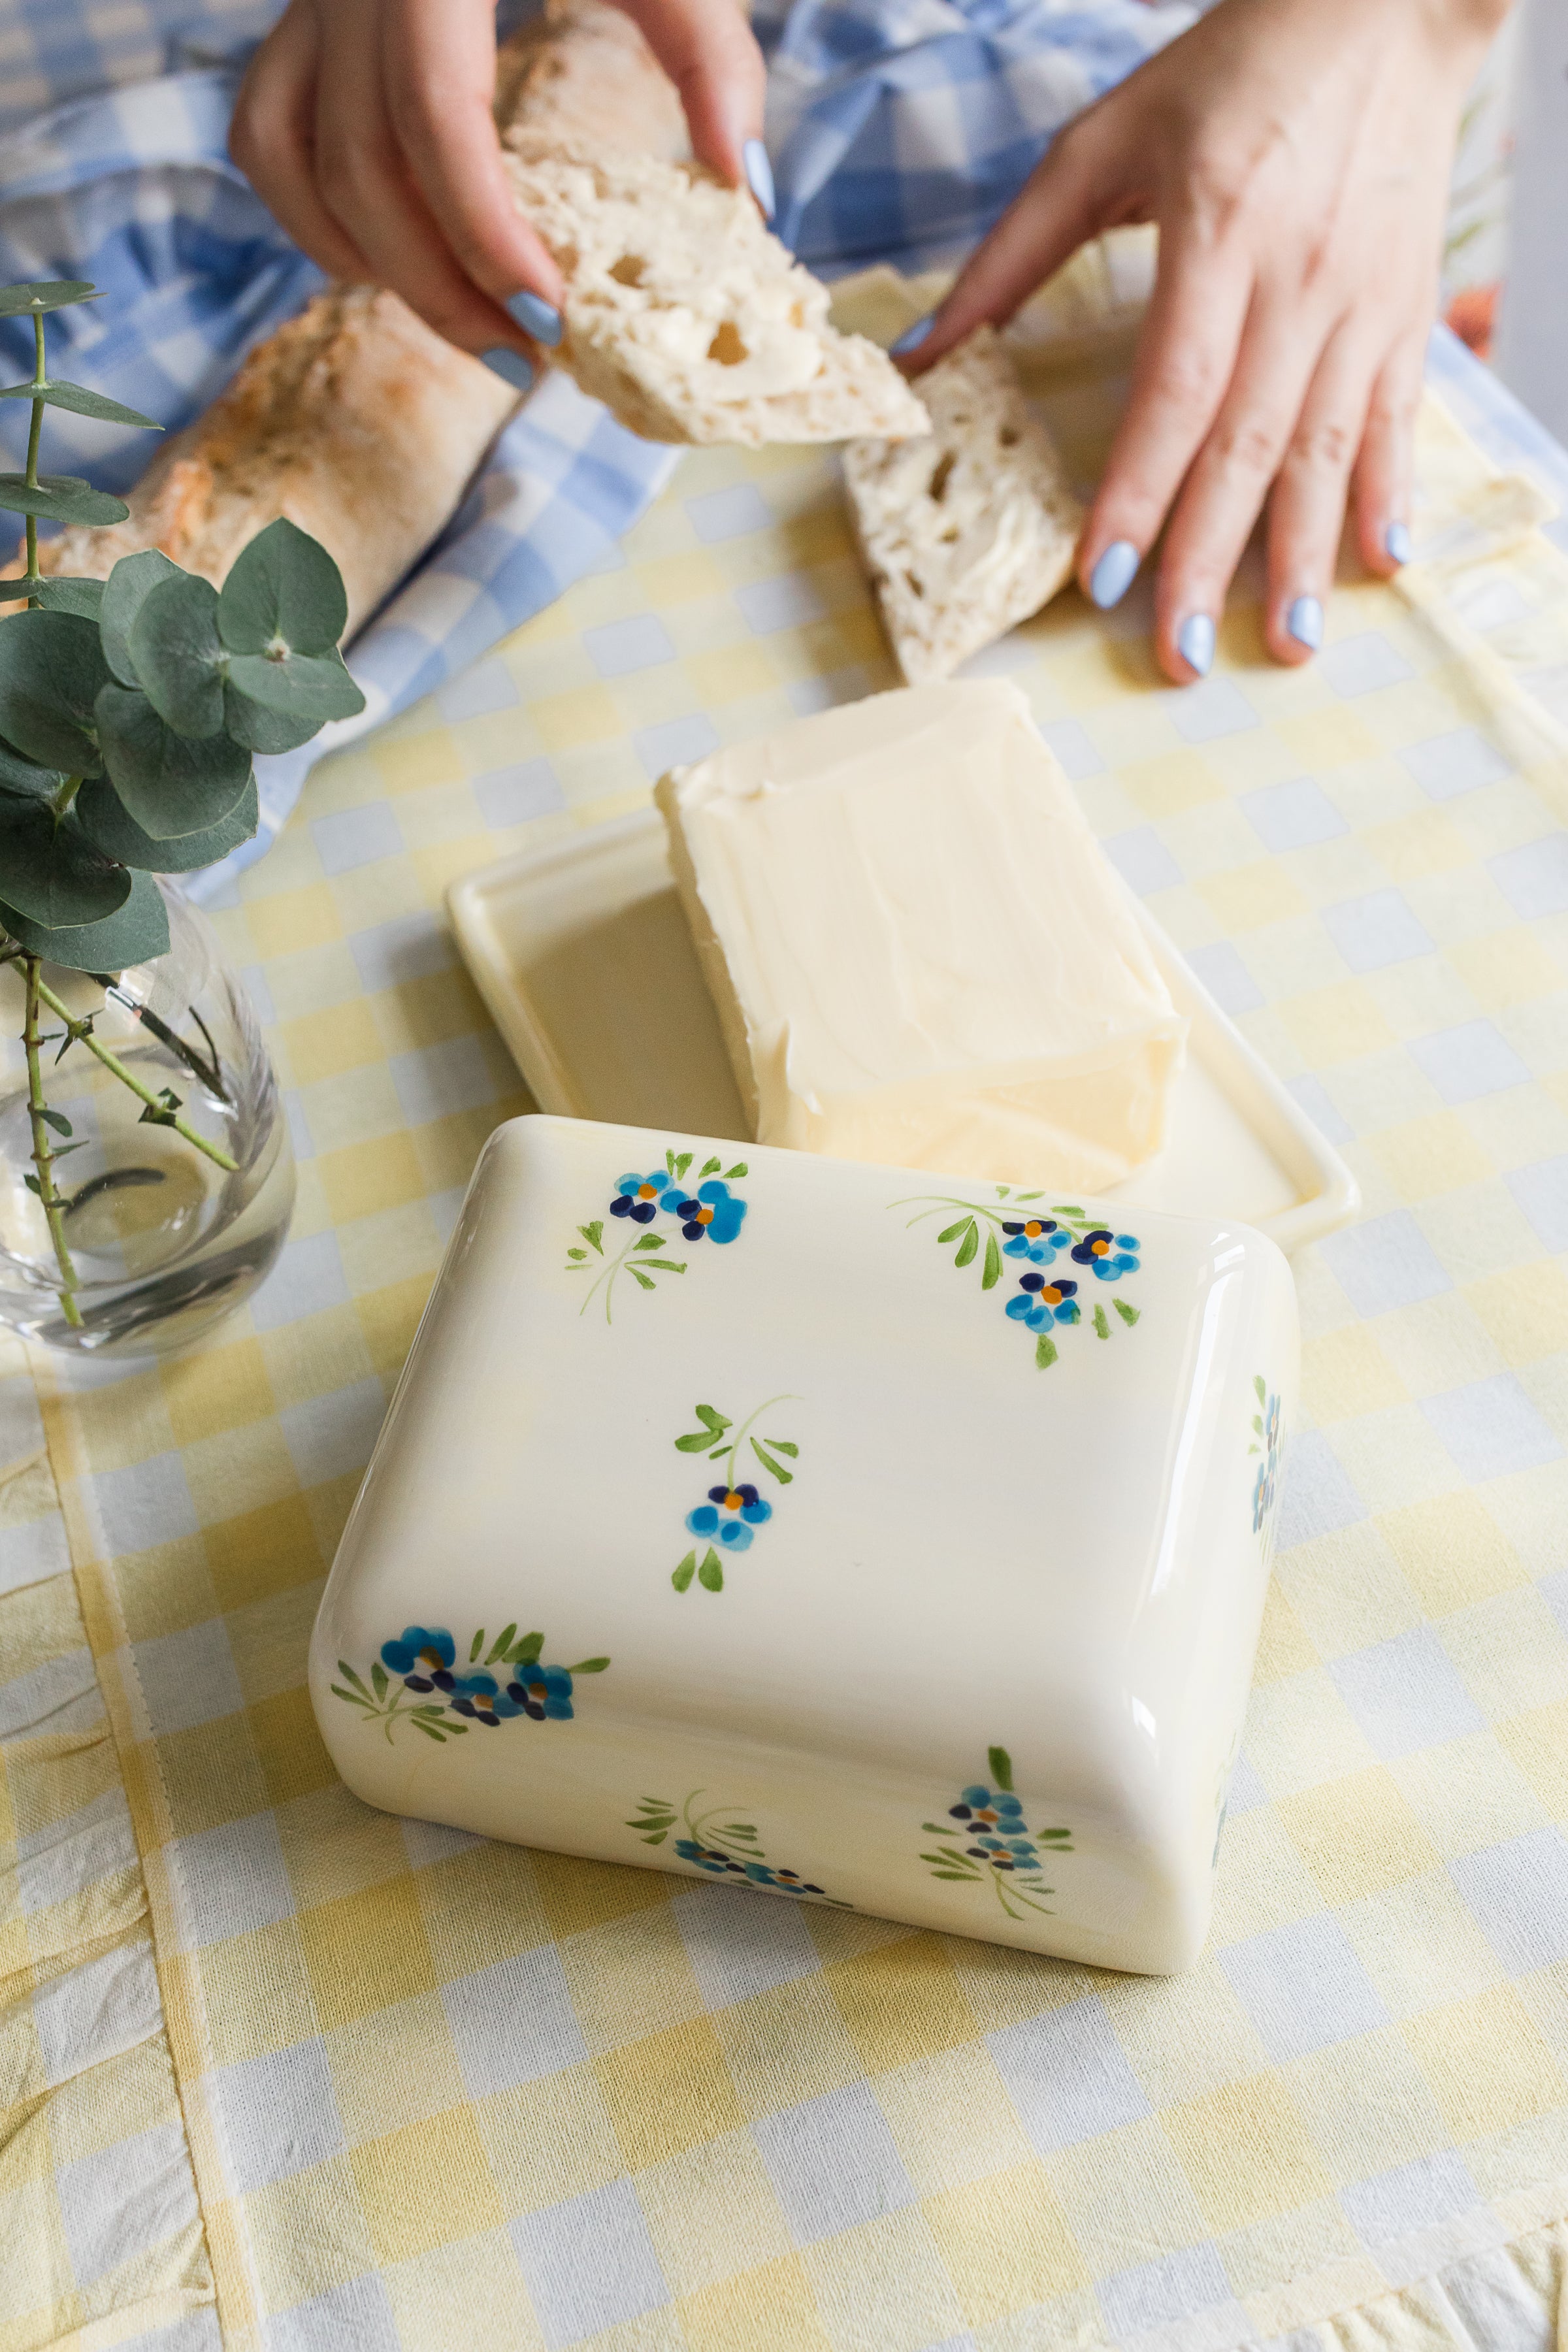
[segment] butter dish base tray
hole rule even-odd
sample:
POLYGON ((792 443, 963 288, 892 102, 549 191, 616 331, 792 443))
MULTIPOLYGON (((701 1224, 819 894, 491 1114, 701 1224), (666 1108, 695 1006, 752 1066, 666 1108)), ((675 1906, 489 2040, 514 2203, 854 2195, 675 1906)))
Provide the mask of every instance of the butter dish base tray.
MULTIPOLYGON (((649 808, 540 852, 521 854, 463 878, 447 890, 447 910, 459 948, 485 1003, 542 1111, 555 1115, 749 1140, 745 1117, 672 876, 663 820, 649 808)), ((1129 1208, 1234 1218, 1255 1226, 1289 1253, 1350 1222, 1360 1204, 1352 1171, 1205 989, 1160 925, 1139 904, 1136 910, 1175 1006, 1191 1023, 1185 1064, 1175 1084, 1166 1150, 1103 1196, 1129 1208)))

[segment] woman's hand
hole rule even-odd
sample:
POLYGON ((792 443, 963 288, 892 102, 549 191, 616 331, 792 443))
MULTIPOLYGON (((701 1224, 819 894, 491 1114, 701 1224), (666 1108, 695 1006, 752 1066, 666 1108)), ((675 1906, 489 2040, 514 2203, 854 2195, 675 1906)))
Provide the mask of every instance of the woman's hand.
MULTIPOLYGON (((392 288, 443 337, 479 355, 521 389, 531 379, 531 341, 552 346, 561 337, 561 277, 545 246, 518 210, 504 169, 492 112, 496 57, 494 0, 293 0, 255 56, 239 93, 231 135, 231 154, 290 236, 330 275, 392 288)), ((742 10, 729 0, 615 0, 638 26, 682 98, 696 154, 735 185, 747 178, 765 210, 772 208, 766 154, 761 144, 763 64, 742 10)))
POLYGON ((1352 482, 1361 557, 1385 577, 1407 556, 1412 429, 1435 294, 1459 104, 1508 0, 1221 0, 1205 17, 1068 126, 930 322, 904 340, 913 373, 986 320, 1001 322, 1089 236, 1118 223, 1153 219, 1161 228, 1157 281, 1139 344, 1130 400, 1084 530, 1079 566, 1084 589, 1101 607, 1116 604, 1165 524, 1155 597, 1157 657, 1179 684, 1207 671, 1226 590, 1259 511, 1268 502, 1266 640, 1278 660, 1304 662, 1318 645, 1352 482))

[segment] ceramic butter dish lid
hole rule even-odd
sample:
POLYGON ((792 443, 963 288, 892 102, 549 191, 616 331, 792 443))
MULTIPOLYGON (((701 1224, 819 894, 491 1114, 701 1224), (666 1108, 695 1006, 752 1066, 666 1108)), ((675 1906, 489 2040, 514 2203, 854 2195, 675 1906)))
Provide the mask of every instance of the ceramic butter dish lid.
POLYGON ((371 1804, 521 1843, 741 1884, 1121 1969, 1164 1972, 1190 1965, 1205 1937, 1226 1783, 1239 1736, 1266 1585, 1281 1429, 1294 1399, 1298 1349, 1293 1286, 1279 1250, 1244 1225, 1140 1213, 1134 1222, 1038 1191, 574 1120, 531 1116, 500 1128, 487 1145, 331 1572, 311 1646, 311 1699, 345 1781, 371 1804))

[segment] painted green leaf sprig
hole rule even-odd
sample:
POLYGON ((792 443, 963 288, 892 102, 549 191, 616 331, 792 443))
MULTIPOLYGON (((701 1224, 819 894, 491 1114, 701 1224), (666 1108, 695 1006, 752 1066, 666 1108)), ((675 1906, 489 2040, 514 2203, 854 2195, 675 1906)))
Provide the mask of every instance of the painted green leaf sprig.
POLYGON ((672 1831, 683 1827, 687 1833, 673 1840, 672 1854, 711 1876, 732 1879, 766 1889, 821 1899, 837 1907, 853 1908, 795 1869, 768 1863, 763 1853, 756 1824, 721 1819, 737 1809, 720 1802, 697 1812, 696 1808, 705 1790, 693 1790, 679 1807, 661 1798, 641 1798, 636 1814, 625 1823, 648 1846, 663 1845, 672 1831))

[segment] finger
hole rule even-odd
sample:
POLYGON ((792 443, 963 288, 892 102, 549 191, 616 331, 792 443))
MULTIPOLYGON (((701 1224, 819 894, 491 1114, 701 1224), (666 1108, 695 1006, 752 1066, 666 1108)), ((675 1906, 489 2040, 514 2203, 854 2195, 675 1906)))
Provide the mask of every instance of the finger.
POLYGON ((1260 299, 1247 322, 1232 379, 1211 428, 1190 467, 1167 528, 1155 597, 1155 649, 1162 666, 1173 680, 1183 684, 1205 672, 1212 658, 1215 632, 1235 569, 1281 462, 1325 338, 1303 314, 1299 289, 1260 299))
POLYGON ((1321 642, 1325 606, 1334 576, 1350 477, 1362 439, 1378 355, 1363 320, 1343 322, 1331 339, 1313 376, 1269 497, 1268 588, 1265 635, 1274 658, 1293 665, 1307 661, 1321 642))
POLYGON ((1061 131, 1015 201, 975 251, 943 302, 891 346, 894 355, 908 362, 907 372, 915 375, 953 348, 982 323, 1002 324, 1101 225, 1098 138, 1089 134, 1087 117, 1061 131))
MULTIPOLYGON (((494 9, 467 4, 437 11, 405 0, 387 11, 384 83, 388 115, 404 159, 433 219, 467 278, 503 307, 521 289, 529 289, 557 315, 563 290, 560 272, 547 247, 520 212, 503 165, 492 110, 495 72, 494 9)), ((559 322, 531 308, 531 321, 545 341, 559 340, 559 322)))
POLYGON ((528 349, 518 329, 462 269, 405 164, 385 110, 374 29, 352 0, 333 0, 324 22, 316 106, 316 143, 320 190, 336 222, 364 255, 372 279, 395 292, 442 337, 477 354, 502 346, 521 358, 528 349))
POLYGON ((1358 543, 1363 562, 1373 574, 1388 577, 1408 560, 1415 422, 1420 397, 1429 321, 1425 316, 1397 341, 1373 385, 1354 483, 1358 543))
POLYGON ((1139 340, 1130 395, 1079 543, 1079 573, 1085 593, 1103 608, 1118 602, 1158 534, 1165 516, 1221 406, 1234 372, 1253 288, 1252 262, 1239 241, 1215 242, 1187 224, 1162 227, 1161 256, 1153 292, 1139 340))
POLYGON ((292 240, 331 275, 354 281, 371 275, 363 257, 319 197, 316 183, 313 129, 319 47, 316 22, 310 7, 296 0, 258 48, 242 81, 231 125, 228 149, 232 158, 292 240))
POLYGON ((761 51, 741 8, 731 0, 616 0, 642 31, 652 51, 679 92, 696 157, 736 186, 747 181, 767 217, 773 215, 772 177, 762 139, 766 74, 761 51))

